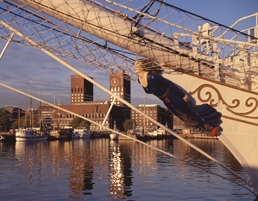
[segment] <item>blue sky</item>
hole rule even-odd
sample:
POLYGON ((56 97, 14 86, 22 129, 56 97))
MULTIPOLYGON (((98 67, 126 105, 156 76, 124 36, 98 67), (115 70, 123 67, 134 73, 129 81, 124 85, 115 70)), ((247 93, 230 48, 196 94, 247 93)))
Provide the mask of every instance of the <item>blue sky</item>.
MULTIPOLYGON (((5 54, 0 62, 0 80, 4 83, 17 88, 30 94, 30 83, 32 83, 32 94, 52 103, 59 101, 62 104, 70 104, 70 75, 74 73, 55 61, 53 59, 36 49, 31 47, 26 47, 11 43, 5 54), (51 88, 50 92, 47 91, 51 88)), ((258 12, 258 0, 218 0, 214 1, 210 0, 170 0, 169 3, 175 6, 204 17, 219 23, 229 26, 235 22, 239 18, 258 12)), ((87 66, 85 63, 69 60, 68 63, 83 71, 87 75, 92 77, 107 88, 109 88, 109 73, 105 71, 96 70, 87 66)), ((25 107, 25 103, 30 101, 24 96, 0 86, 0 107, 4 107, 6 105, 20 105, 21 107, 25 107)), ((132 104, 136 105, 144 103, 143 96, 143 91, 137 83, 132 83, 132 88, 134 92, 132 95, 132 104)), ((109 99, 109 96, 97 88, 94 88, 94 100, 105 100, 109 99)), ((151 95, 146 95, 146 103, 157 103, 163 105, 161 102, 151 95)), ((4 47, 5 41, 0 40, 0 50, 4 47)))

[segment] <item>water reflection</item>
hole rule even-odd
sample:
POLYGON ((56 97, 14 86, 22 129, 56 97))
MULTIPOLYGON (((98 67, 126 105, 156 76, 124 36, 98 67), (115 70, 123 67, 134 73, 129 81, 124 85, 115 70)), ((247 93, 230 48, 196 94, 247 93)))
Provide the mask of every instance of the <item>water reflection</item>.
POLYGON ((91 140, 85 140, 79 139, 71 142, 71 151, 69 155, 70 166, 69 167, 70 171, 69 178, 70 182, 69 187, 71 188, 72 192, 72 194, 68 196, 70 197, 68 198, 79 199, 85 197, 82 195, 90 195, 94 185, 93 180, 94 162, 92 157, 90 153, 92 148, 90 141, 91 140))
MULTIPOLYGON (((154 200, 153 196, 166 198, 173 194, 179 199, 184 198, 189 192, 189 199, 192 196, 202 196, 198 194, 194 195, 193 186, 197 185, 212 196, 217 195, 216 188, 209 188, 214 182, 218 182, 221 189, 219 191, 221 197, 230 198, 237 197, 236 192, 244 191, 240 187, 234 184, 213 176, 197 168, 163 154, 143 145, 130 140, 113 141, 108 139, 82 139, 84 140, 40 142, 17 142, 13 144, 0 143, 1 167, 0 174, 7 175, 9 179, 0 178, 1 189, 0 192, 4 199, 5 195, 1 191, 5 190, 9 198, 11 192, 15 191, 14 200, 22 191, 27 193, 22 196, 26 199, 32 196, 34 198, 63 200, 67 199, 74 200, 80 200, 85 199, 85 196, 99 200, 113 199, 154 200), (177 186, 177 188, 171 188, 171 186, 177 186), (7 171, 9 168, 12 172, 7 171), (187 184, 189 181, 191 185, 187 184)), ((233 180, 239 182, 237 178, 226 171, 179 140, 155 140, 146 142, 152 146, 157 147, 204 168, 212 172, 216 172, 233 180)), ((229 151, 217 140, 201 140, 191 140, 191 142, 229 167, 243 176, 246 177, 243 169, 229 151)))
MULTIPOLYGON (((123 171, 125 169, 125 164, 123 164, 124 160, 123 160, 121 155, 120 148, 117 141, 111 141, 110 146, 110 189, 109 187, 111 196, 110 197, 114 199, 121 199, 125 198, 130 195, 127 194, 127 191, 125 191, 125 187, 128 182, 124 181, 128 178, 123 171)), ((130 184, 129 187, 130 189, 130 184)))
MULTIPOLYGON (((220 141, 216 139, 189 139, 189 143, 190 142, 195 145, 199 148, 219 161, 223 162, 224 164, 232 170, 236 172, 241 174, 244 171, 242 167, 236 159, 220 141)), ((221 167, 206 157, 184 143, 182 141, 176 140, 176 143, 174 143, 173 152, 175 155, 183 159, 186 159, 187 161, 205 169, 212 172, 216 169, 216 173, 217 171, 222 169, 222 167, 221 167)), ((180 166, 183 165, 183 166, 188 165, 180 162, 180 166)))

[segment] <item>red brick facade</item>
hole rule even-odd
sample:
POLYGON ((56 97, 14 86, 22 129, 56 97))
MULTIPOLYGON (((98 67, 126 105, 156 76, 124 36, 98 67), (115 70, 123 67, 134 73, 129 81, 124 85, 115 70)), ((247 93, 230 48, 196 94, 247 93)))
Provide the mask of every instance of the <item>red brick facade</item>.
MULTIPOLYGON (((112 108, 107 118, 106 118, 109 108, 114 97, 110 96, 110 101, 93 101, 93 85, 80 76, 76 75, 71 75, 71 104, 63 104, 58 106, 68 111, 64 111, 60 109, 57 109, 47 105, 39 106, 38 110, 40 114, 41 121, 49 126, 59 128, 65 128, 69 127, 71 121, 75 118, 75 114, 70 114, 69 111, 72 113, 78 114, 95 122, 102 125, 103 120, 106 119, 104 126, 111 128, 115 127, 114 126, 114 121, 116 122, 116 126, 118 129, 123 131, 123 122, 127 119, 135 119, 138 127, 143 127, 143 122, 150 129, 155 129, 158 127, 152 123, 148 121, 144 122, 144 118, 140 118, 134 111, 131 112, 130 108, 125 105, 118 100, 115 100, 112 108), (86 101, 88 97, 91 101, 86 101)), ((131 84, 129 78, 127 81, 126 76, 123 71, 118 73, 114 73, 110 74, 110 91, 129 102, 131 102, 131 84)), ((169 112, 157 104, 151 105, 146 105, 145 109, 143 105, 139 105, 138 108, 143 111, 157 121, 164 125, 168 125, 169 129, 173 127, 173 123, 172 116, 169 112)), ((101 129, 101 127, 92 123, 90 128, 94 131, 97 131, 101 129)))
MULTIPOLYGON (((102 102, 103 101, 95 101, 91 102, 87 102, 79 104, 67 104, 59 105, 59 107, 72 112, 78 114, 95 122, 101 124, 105 118, 110 106, 110 102, 106 101, 102 102)), ((41 118, 43 122, 47 122, 49 119, 49 123, 53 127, 65 128, 69 127, 70 122, 76 117, 74 114, 69 114, 68 112, 54 108, 50 106, 42 106, 38 108, 41 113, 41 118)), ((116 121, 116 127, 123 131, 122 123, 124 122, 123 111, 123 107, 116 106, 114 105, 110 113, 105 122, 104 126, 111 128, 114 126, 114 121, 116 121)), ((91 124, 91 130, 96 131, 102 129, 98 125, 91 124)))
POLYGON ((79 75, 71 75, 71 92, 70 103, 73 104, 82 103, 86 101, 93 101, 93 84, 79 75))

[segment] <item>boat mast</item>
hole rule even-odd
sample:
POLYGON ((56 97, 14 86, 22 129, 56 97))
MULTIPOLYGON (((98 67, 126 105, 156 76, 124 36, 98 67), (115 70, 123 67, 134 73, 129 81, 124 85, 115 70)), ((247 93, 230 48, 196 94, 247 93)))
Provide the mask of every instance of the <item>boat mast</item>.
MULTIPOLYGON (((30 127, 33 127, 33 106, 32 99, 30 96, 30 104, 29 108, 30 114, 30 127)), ((30 90, 32 96, 32 81, 31 79, 30 86, 30 90)))
POLYGON ((19 129, 21 125, 20 122, 20 102, 18 105, 18 127, 19 129))

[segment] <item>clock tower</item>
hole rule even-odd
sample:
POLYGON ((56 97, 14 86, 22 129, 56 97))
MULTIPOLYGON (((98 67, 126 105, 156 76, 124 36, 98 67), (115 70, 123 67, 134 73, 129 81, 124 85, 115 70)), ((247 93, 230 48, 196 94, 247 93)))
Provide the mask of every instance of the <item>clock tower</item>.
MULTIPOLYGON (((130 77, 123 72, 125 71, 120 71, 122 72, 115 73, 111 73, 110 76, 110 91, 122 98, 130 103, 131 101, 131 88, 130 77)), ((124 104, 118 100, 115 100, 114 104, 118 106, 124 106, 124 104)), ((114 98, 112 95, 110 98, 111 103, 112 102, 114 98)))
MULTIPOLYGON (((116 95, 130 103, 131 103, 131 86, 130 77, 123 72, 125 71, 121 71, 117 73, 111 73, 110 76, 110 91, 116 95)), ((130 119, 131 117, 131 115, 130 108, 126 105, 120 101, 116 99, 113 104, 122 107, 123 107, 124 119, 130 119)), ((115 99, 114 98, 113 96, 110 96, 110 100, 111 102, 115 99)))

